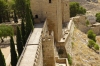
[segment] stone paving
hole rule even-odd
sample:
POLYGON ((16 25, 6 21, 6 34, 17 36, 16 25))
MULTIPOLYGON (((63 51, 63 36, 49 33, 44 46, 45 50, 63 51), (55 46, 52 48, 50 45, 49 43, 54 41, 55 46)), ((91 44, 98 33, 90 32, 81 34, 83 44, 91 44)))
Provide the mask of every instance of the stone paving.
POLYGON ((39 41, 41 34, 43 24, 36 24, 33 32, 32 33, 27 45, 26 46, 26 50, 25 48, 22 55, 20 56, 23 56, 19 59, 22 59, 18 62, 17 66, 33 66, 34 61, 36 52, 39 42, 39 41))

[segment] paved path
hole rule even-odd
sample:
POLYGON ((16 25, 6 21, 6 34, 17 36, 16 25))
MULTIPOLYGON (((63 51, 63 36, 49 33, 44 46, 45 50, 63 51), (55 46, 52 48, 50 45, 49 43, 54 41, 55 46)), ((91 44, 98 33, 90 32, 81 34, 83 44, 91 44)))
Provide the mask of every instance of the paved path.
POLYGON ((17 63, 20 63, 16 65, 19 66, 33 66, 34 61, 36 52, 38 45, 41 33, 43 25, 44 24, 36 24, 33 32, 32 33, 32 34, 26 46, 26 50, 25 48, 22 55, 20 56, 23 56, 19 59, 22 59, 17 63))

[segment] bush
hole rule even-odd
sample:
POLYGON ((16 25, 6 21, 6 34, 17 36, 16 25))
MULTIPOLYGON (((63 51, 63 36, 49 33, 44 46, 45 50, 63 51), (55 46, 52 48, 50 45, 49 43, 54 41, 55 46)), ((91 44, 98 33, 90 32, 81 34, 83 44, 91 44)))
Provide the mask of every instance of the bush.
POLYGON ((96 15, 96 21, 99 22, 100 22, 100 13, 96 13, 95 17, 96 15))
POLYGON ((73 17, 77 15, 78 14, 85 14, 86 13, 86 9, 85 9, 78 4, 80 3, 74 2, 70 2, 70 16, 73 17))
POLYGON ((95 37, 96 37, 96 33, 95 35, 92 30, 89 30, 87 34, 88 34, 88 38, 96 42, 95 37))
POLYGON ((89 43, 88 46, 89 47, 91 48, 94 47, 95 43, 93 40, 89 40, 88 43, 89 43))
POLYGON ((68 62, 71 66, 72 64, 72 59, 70 55, 68 54, 67 53, 68 62))
POLYGON ((86 20, 86 25, 88 26, 90 24, 88 20, 86 20))
POLYGON ((95 50, 99 50, 99 45, 97 44, 95 44, 94 47, 95 50))

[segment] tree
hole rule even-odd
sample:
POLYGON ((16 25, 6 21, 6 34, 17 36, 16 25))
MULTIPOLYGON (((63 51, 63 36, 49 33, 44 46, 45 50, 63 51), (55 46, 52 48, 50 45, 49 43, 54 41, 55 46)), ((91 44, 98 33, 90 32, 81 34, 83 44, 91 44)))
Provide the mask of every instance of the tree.
POLYGON ((2 40, 8 36, 9 36, 13 35, 13 28, 11 26, 5 25, 0 25, 0 37, 3 43, 4 40, 2 40))
POLYGON ((91 48, 94 47, 95 43, 93 40, 89 40, 88 43, 89 43, 88 46, 89 47, 91 48))
POLYGON ((6 66, 6 65, 3 53, 2 52, 0 48, 0 66, 6 66))
POLYGON ((20 17, 24 18, 25 13, 26 1, 27 0, 15 0, 15 6, 19 17, 20 17))
POLYGON ((96 34, 94 34, 92 30, 89 30, 87 34, 88 34, 88 38, 96 42, 96 38, 95 40, 96 34))
POLYGON ((13 18, 15 23, 18 23, 18 18, 17 17, 15 9, 14 11, 14 17, 13 18))
POLYGON ((34 20, 31 9, 30 8, 30 13, 33 25, 34 25, 34 20))
POLYGON ((100 22, 100 13, 96 13, 95 17, 96 15, 96 21, 99 22, 100 22))
POLYGON ((0 23, 2 23, 5 11, 6 11, 7 7, 6 8, 7 4, 4 0, 0 0, 0 23))
POLYGON ((10 46, 11 58, 11 64, 12 66, 16 66, 17 62, 17 53, 16 53, 14 41, 12 35, 10 38, 10 46))
POLYGON ((25 38, 26 34, 25 27, 23 19, 22 18, 21 27, 21 32, 22 34, 23 44, 25 47, 26 40, 26 36, 25 38))
POLYGON ((17 45, 17 49, 19 57, 20 57, 21 54, 23 50, 23 46, 21 33, 19 27, 17 25, 17 41, 16 39, 17 45))
POLYGON ((33 31, 33 26, 30 14, 29 4, 28 6, 27 4, 26 9, 26 13, 25 17, 26 23, 26 37, 27 39, 31 31, 33 31))
POLYGON ((79 5, 79 3, 75 2, 70 2, 70 16, 73 17, 77 15, 78 14, 85 14, 86 13, 86 9, 79 5))

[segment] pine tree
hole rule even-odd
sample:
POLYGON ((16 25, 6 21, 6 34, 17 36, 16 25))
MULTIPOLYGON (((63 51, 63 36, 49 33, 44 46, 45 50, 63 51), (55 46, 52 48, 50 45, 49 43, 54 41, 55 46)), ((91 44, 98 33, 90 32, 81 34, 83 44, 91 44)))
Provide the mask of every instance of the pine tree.
POLYGON ((11 64, 12 66, 16 66, 18 58, 17 60, 17 54, 15 48, 13 37, 11 35, 10 42, 10 46, 11 58, 11 64))
POLYGON ((30 33, 33 29, 33 26, 31 18, 29 6, 27 4, 26 9, 26 17, 25 15, 26 23, 26 37, 27 39, 30 33))
POLYGON ((25 34, 26 34, 25 30, 25 26, 22 18, 21 29, 22 36, 23 42, 24 47, 25 46, 26 40, 25 34))
POLYGON ((17 48, 18 54, 20 56, 23 50, 23 46, 21 33, 19 27, 17 25, 17 42, 16 40, 17 44, 17 48))
POLYGON ((2 52, 0 48, 0 66, 6 66, 5 59, 4 58, 4 54, 3 56, 2 52))

